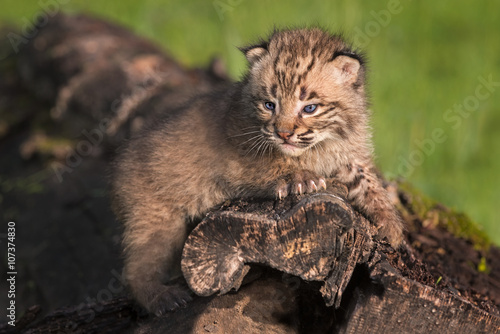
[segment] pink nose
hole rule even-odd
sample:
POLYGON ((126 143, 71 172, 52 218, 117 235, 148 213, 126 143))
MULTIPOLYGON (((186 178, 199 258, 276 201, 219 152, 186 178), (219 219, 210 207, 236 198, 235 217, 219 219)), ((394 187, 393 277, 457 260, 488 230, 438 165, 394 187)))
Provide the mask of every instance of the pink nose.
POLYGON ((276 134, 283 139, 285 139, 285 140, 290 138, 293 134, 293 132, 284 130, 276 130, 276 134))

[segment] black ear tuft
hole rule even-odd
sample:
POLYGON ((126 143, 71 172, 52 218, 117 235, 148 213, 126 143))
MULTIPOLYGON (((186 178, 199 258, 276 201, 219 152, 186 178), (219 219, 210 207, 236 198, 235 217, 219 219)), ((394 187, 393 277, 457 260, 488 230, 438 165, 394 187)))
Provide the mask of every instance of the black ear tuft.
POLYGON ((359 62, 361 66, 364 66, 365 65, 365 61, 363 56, 351 50, 345 49, 343 50, 339 50, 335 51, 335 52, 330 59, 330 61, 332 61, 339 56, 346 56, 355 59, 359 62))
POLYGON ((252 65, 258 61, 262 56, 268 52, 268 50, 269 42, 262 41, 260 43, 246 47, 240 48, 240 52, 241 50, 245 55, 250 64, 252 65))

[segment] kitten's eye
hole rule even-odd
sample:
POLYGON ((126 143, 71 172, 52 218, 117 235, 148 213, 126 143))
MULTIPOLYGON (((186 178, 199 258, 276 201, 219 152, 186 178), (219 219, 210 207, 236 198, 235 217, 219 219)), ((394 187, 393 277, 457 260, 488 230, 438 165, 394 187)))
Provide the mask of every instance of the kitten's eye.
POLYGON ((312 113, 316 110, 317 106, 316 104, 310 104, 312 105, 308 105, 304 107, 303 111, 307 113, 312 113))
POLYGON ((265 108, 271 111, 274 111, 275 109, 275 104, 271 102, 265 102, 264 104, 265 108))

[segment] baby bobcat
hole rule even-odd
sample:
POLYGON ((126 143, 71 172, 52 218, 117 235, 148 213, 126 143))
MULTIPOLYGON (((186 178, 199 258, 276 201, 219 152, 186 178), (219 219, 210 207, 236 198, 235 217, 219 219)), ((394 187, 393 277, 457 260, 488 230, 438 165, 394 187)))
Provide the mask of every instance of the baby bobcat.
POLYGON ((172 280, 180 275, 180 261, 181 253, 192 219, 203 215, 214 205, 236 197, 284 197, 291 193, 310 193, 326 187, 325 178, 334 177, 348 186, 350 202, 366 215, 379 228, 379 237, 386 237, 395 248, 401 243, 403 225, 374 171, 365 88, 365 69, 362 58, 356 54, 337 36, 332 36, 318 28, 275 32, 268 41, 243 49, 250 66, 242 81, 205 95, 194 97, 186 105, 165 110, 164 119, 128 143, 117 159, 113 182, 114 208, 125 226, 124 243, 126 255, 125 273, 135 298, 151 312, 159 315, 183 305, 192 298, 186 288, 173 284, 172 280))

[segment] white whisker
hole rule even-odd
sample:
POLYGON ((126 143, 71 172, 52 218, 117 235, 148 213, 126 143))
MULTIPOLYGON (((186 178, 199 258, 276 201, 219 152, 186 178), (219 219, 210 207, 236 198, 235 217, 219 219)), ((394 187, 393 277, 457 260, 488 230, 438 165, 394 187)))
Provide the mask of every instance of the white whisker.
POLYGON ((256 142, 252 143, 247 152, 245 155, 245 156, 247 155, 255 149, 264 138, 263 137, 261 133, 260 135, 256 136, 250 139, 254 139, 255 141, 256 142))
POLYGON ((237 145, 240 146, 246 143, 255 139, 255 140, 263 136, 261 135, 263 134, 260 134, 256 135, 245 141, 237 145))
POLYGON ((231 138, 243 136, 255 133, 262 132, 259 130, 254 130, 256 131, 252 131, 244 133, 231 136, 227 137, 230 138, 231 138))
POLYGON ((259 146, 257 150, 257 153, 261 152, 260 156, 261 155, 262 157, 265 149, 265 146, 267 143, 268 142, 264 139, 259 146), (262 151, 260 150, 263 149, 262 151))
POLYGON ((242 131, 253 128, 260 128, 260 125, 252 125, 254 126, 250 126, 245 128, 240 129, 240 131, 242 131))
POLYGON ((263 137, 259 139, 259 143, 260 144, 256 145, 256 149, 254 154, 253 157, 256 158, 259 156, 259 152, 263 144, 265 144, 265 137, 264 139, 263 137))

